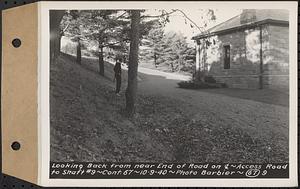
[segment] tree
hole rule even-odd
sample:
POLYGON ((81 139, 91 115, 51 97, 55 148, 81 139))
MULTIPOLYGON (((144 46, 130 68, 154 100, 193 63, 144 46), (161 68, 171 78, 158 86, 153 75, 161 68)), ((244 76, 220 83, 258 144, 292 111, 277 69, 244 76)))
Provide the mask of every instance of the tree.
POLYGON ((181 71, 186 67, 191 55, 187 54, 193 52, 189 49, 191 49, 191 47, 189 47, 185 37, 184 37, 182 33, 169 32, 164 36, 163 41, 163 49, 161 57, 164 63, 165 64, 170 67, 171 71, 173 72, 177 71, 177 72, 181 71))
POLYGON ((81 15, 85 21, 85 32, 84 36, 89 40, 96 40, 98 43, 98 51, 99 67, 99 71, 100 75, 104 75, 104 47, 108 47, 120 42, 120 36, 124 36, 121 32, 126 26, 128 24, 128 20, 127 22, 123 20, 118 20, 127 12, 115 10, 89 10, 87 11, 82 11, 81 15))
POLYGON ((81 41, 79 40, 81 40, 79 36, 75 39, 77 41, 77 45, 76 56, 76 62, 79 64, 81 64, 81 41))
MULTIPOLYGON (((130 46, 129 62, 128 79, 128 85, 126 91, 126 110, 128 115, 131 116, 134 114, 135 108, 135 104, 137 89, 137 76, 138 60, 139 44, 140 30, 139 32, 140 26, 141 18, 145 19, 146 18, 163 18, 164 22, 169 22, 169 15, 174 13, 177 12, 181 12, 184 17, 189 20, 191 28, 192 27, 196 26, 202 33, 204 29, 200 27, 194 22, 182 11, 178 9, 175 9, 170 12, 165 12, 167 11, 161 10, 161 15, 154 15, 150 16, 148 15, 141 16, 141 12, 145 12, 141 10, 132 10, 131 13, 131 25, 130 46)), ((178 62, 182 62, 183 57, 180 57, 181 60, 178 62)), ((181 47, 178 47, 178 51, 180 51, 181 47)), ((212 11, 212 13, 210 12, 211 15, 214 15, 212 11)))
POLYGON ((187 51, 186 52, 187 55, 186 56, 184 64, 181 70, 186 72, 193 73, 194 73, 195 68, 196 56, 196 49, 192 47, 188 47, 187 51))
POLYGON ((164 32, 162 24, 160 22, 156 22, 153 26, 149 33, 145 39, 144 45, 146 48, 147 49, 143 51, 147 51, 144 54, 146 59, 152 59, 153 61, 154 66, 157 68, 158 64, 160 63, 159 58, 160 60, 161 53, 163 50, 163 46, 162 41, 164 36, 164 32))
POLYGON ((66 31, 67 33, 69 28, 72 23, 74 28, 74 21, 76 21, 76 20, 79 16, 79 11, 77 10, 69 10, 68 12, 67 10, 61 20, 60 24, 59 41, 59 51, 61 51, 61 40, 62 38, 65 34, 66 31))
MULTIPOLYGON (((84 20, 78 27, 78 46, 78 57, 81 56, 80 49, 80 41, 83 37, 89 40, 98 40, 99 48, 99 71, 102 76, 104 73, 103 48, 106 46, 111 46, 112 44, 123 43, 124 41, 124 36, 130 36, 129 68, 128 71, 128 83, 126 91, 126 110, 129 116, 133 116, 135 109, 135 102, 137 90, 137 76, 139 44, 142 35, 148 32, 151 27, 151 21, 144 21, 148 18, 156 18, 163 19, 165 22, 169 22, 169 15, 175 12, 181 12, 191 23, 191 27, 195 25, 200 30, 202 29, 199 27, 185 15, 185 13, 180 10, 176 9, 169 12, 162 10, 160 15, 149 16, 145 15, 141 16, 141 12, 145 10, 126 10, 122 15, 118 15, 119 10, 109 11, 111 10, 101 11, 79 11, 83 13, 78 21, 84 20), (126 25, 126 17, 123 19, 118 19, 128 12, 130 13, 130 21, 131 19, 130 31, 126 25), (124 24, 120 26, 117 20, 124 24), (121 35, 123 37, 117 37, 121 35)), ((179 71, 182 64, 185 56, 181 56, 182 47, 183 43, 179 41, 177 49, 171 49, 175 52, 179 53, 178 59, 179 71)), ((157 53, 154 53, 155 63, 157 60, 157 53)), ((58 34, 55 38, 59 39, 58 34)))
POLYGON ((60 24, 63 17, 66 11, 62 10, 50 10, 50 48, 50 61, 53 63, 60 53, 60 24))
POLYGON ((139 30, 140 28, 141 10, 132 10, 131 13, 131 25, 130 46, 129 60, 128 73, 128 85, 126 91, 126 113, 130 116, 134 115, 135 109, 135 104, 137 89, 137 79, 138 59, 140 32, 139 30))
POLYGON ((81 17, 78 15, 80 15, 79 11, 70 11, 68 15, 63 18, 61 25, 61 27, 65 27, 63 34, 64 35, 72 39, 70 40, 77 43, 76 50, 76 62, 79 64, 81 64, 81 45, 82 47, 81 41, 84 40, 84 37, 82 33, 83 33, 85 20, 81 17), (69 17, 67 16, 72 15, 69 17), (68 17, 68 19, 65 18, 68 17), (65 26, 66 24, 67 26, 67 27, 65 26))
POLYGON ((61 26, 61 36, 65 35, 71 38, 75 42, 77 43, 77 62, 80 63, 81 57, 81 41, 96 41, 98 44, 99 71, 100 75, 104 75, 104 48, 109 47, 120 42, 115 42, 119 40, 124 35, 120 32, 124 30, 126 24, 129 25, 129 21, 119 20, 126 12, 121 10, 82 10, 78 11, 74 10, 70 10, 67 15, 63 19, 61 26))

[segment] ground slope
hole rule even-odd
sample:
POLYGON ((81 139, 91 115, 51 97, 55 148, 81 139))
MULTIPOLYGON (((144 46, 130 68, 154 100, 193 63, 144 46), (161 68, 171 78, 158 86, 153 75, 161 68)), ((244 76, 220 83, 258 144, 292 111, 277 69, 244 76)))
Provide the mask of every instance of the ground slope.
POLYGON ((137 112, 135 117, 131 119, 124 117, 122 111, 125 103, 124 94, 120 97, 115 96, 113 83, 110 76, 103 78, 90 66, 86 67, 87 63, 83 61, 83 65, 78 65, 70 58, 66 56, 61 56, 56 63, 51 64, 50 92, 51 150, 51 161, 84 161, 155 162, 264 162, 286 162, 288 158, 288 107, 281 106, 206 92, 180 89, 176 88, 176 81, 162 76, 148 75, 139 75, 144 78, 139 83, 139 93, 137 103, 137 112))

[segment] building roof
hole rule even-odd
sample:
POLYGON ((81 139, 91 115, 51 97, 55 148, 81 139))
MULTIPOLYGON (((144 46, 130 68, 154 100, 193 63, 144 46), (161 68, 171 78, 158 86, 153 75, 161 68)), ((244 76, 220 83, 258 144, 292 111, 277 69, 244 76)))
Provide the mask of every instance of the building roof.
POLYGON ((254 9, 256 18, 252 22, 248 22, 243 24, 240 22, 242 14, 240 14, 230 19, 211 28, 207 30, 207 32, 199 34, 193 37, 193 39, 202 38, 203 38, 221 33, 238 29, 239 28, 248 27, 259 24, 270 23, 279 23, 288 24, 289 20, 289 14, 288 10, 280 9, 254 9))

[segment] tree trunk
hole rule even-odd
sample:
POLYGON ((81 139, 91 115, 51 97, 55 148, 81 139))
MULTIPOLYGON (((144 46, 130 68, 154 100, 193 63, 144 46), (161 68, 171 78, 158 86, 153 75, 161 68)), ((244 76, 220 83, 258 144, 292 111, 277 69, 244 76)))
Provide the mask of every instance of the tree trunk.
POLYGON ((140 10, 132 10, 131 20, 130 51, 129 56, 128 77, 128 83, 126 91, 126 112, 128 116, 133 116, 133 115, 135 111, 135 105, 137 89, 137 80, 138 60, 139 42, 139 38, 140 30, 139 32, 140 16, 140 10))
POLYGON ((65 13, 65 11, 63 10, 50 10, 50 61, 53 62, 57 58, 60 53, 60 23, 65 13))
POLYGON ((154 53, 154 65, 156 69, 157 67, 157 55, 155 51, 154 53))
POLYGON ((60 44, 58 44, 59 50, 59 54, 61 51, 61 41, 63 34, 60 33, 59 39, 58 43, 60 44))
POLYGON ((177 72, 180 72, 183 66, 183 62, 182 57, 179 57, 178 60, 178 68, 177 72))
POLYGON ((77 45, 77 53, 76 58, 77 56, 76 62, 79 64, 81 64, 81 45, 80 38, 78 38, 77 45))
POLYGON ((103 51, 103 47, 102 42, 101 44, 99 40, 99 71, 100 75, 104 76, 104 64, 103 51))
POLYGON ((170 63, 171 68, 171 72, 174 72, 174 67, 173 63, 170 63))

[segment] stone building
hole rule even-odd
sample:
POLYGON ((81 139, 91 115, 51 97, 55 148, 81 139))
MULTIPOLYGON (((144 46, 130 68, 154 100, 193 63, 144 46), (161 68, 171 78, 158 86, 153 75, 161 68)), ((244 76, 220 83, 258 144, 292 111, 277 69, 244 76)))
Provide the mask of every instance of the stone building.
POLYGON ((288 89, 289 83, 289 15, 288 10, 254 9, 243 10, 241 14, 226 21, 210 29, 206 32, 193 37, 196 42, 196 49, 197 53, 196 60, 196 71, 205 73, 214 77, 219 83, 226 83, 228 87, 237 88, 248 88, 252 89, 265 88, 288 89))

